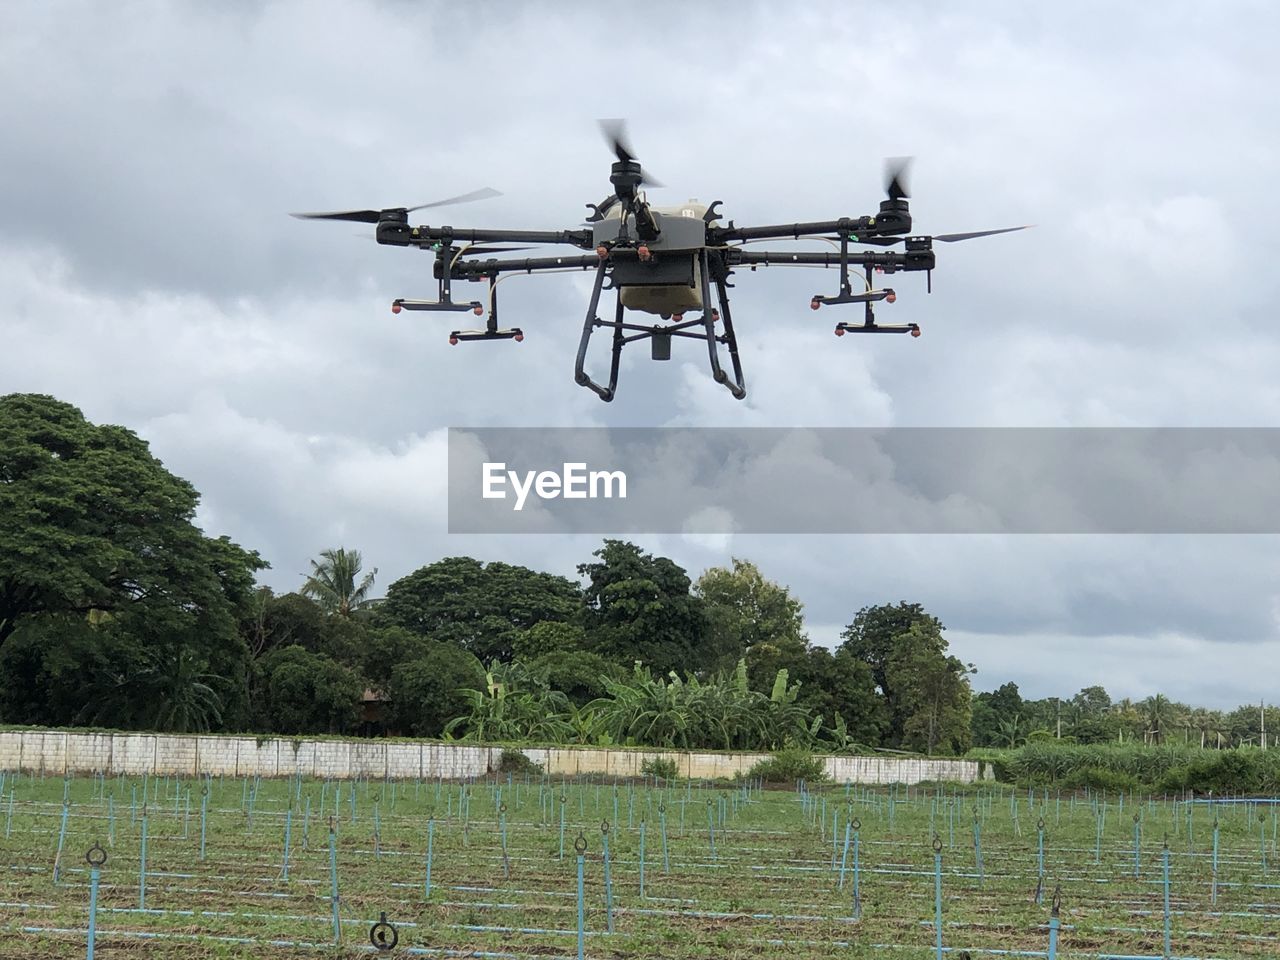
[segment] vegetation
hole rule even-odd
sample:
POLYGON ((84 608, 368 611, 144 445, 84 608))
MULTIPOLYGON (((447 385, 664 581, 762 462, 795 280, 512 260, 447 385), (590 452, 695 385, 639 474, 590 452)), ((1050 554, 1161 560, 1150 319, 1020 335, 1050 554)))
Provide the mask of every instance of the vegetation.
POLYGON ((788 748, 754 764, 745 777, 749 780, 757 779, 772 783, 785 783, 796 784, 802 781, 808 783, 817 783, 828 779, 822 759, 806 750, 795 748, 788 748))
POLYGON ((1132 785, 1208 791, 1276 783, 1272 753, 1216 749, 1262 743, 1263 725, 1280 732, 1280 711, 1245 707, 1229 712, 1198 709, 1156 694, 1141 702, 1113 701, 1102 686, 1088 686, 1072 697, 1025 700, 1014 682, 973 694, 974 667, 950 654, 942 623, 917 603, 903 601, 858 608, 834 650, 809 642, 800 601, 744 558, 691 577, 679 564, 621 540, 606 539, 573 579, 508 563, 455 556, 430 562, 387 585, 384 599, 372 596, 376 573, 355 548, 323 549, 296 592, 278 594, 253 582, 266 563, 254 552, 203 534, 193 523, 199 496, 189 483, 170 474, 137 436, 125 428, 91 424, 77 409, 47 396, 0 397, 0 723, 288 734, 387 734, 483 741, 762 751, 797 760, 814 752, 856 753, 879 749, 956 756, 972 749, 1008 780, 1115 789, 1132 785))
POLYGON ((663 781, 675 780, 678 776, 678 765, 674 758, 666 757, 651 757, 642 761, 641 768, 641 775, 663 781))

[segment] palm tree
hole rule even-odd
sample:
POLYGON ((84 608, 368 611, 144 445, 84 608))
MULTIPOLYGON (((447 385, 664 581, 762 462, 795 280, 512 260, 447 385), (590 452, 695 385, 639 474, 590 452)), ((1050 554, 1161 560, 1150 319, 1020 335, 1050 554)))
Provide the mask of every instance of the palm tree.
POLYGON ((300 591, 304 595, 316 601, 326 612, 349 618, 355 611, 372 603, 368 595, 377 573, 376 567, 357 582, 362 568, 362 559, 359 551, 339 548, 321 551, 321 561, 310 560, 313 569, 300 591))
POLYGON ((1141 708, 1147 723, 1147 734, 1156 745, 1160 745, 1164 739, 1165 730, 1173 721, 1173 709, 1168 699, 1161 694, 1157 693, 1143 701, 1141 708))

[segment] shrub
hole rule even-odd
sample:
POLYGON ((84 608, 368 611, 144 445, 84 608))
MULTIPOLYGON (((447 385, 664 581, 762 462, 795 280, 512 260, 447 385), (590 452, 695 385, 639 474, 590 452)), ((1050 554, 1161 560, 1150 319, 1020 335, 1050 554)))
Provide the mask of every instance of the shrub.
POLYGON ((542 774, 542 766, 529 759, 521 750, 511 748, 507 748, 502 751, 497 769, 497 772, 509 774, 542 774))
POLYGON ((678 767, 676 761, 669 757, 650 757, 642 761, 640 771, 643 776, 664 780, 675 780, 678 776, 678 767))
POLYGON ((821 758, 802 748, 789 747, 776 752, 773 756, 759 761, 750 768, 746 775, 747 779, 760 779, 766 782, 777 783, 791 783, 801 780, 812 782, 818 782, 827 779, 824 762, 821 758))
POLYGON ((1067 790, 1086 789, 1110 793, 1137 792, 1142 786, 1136 778, 1131 775, 1096 766, 1087 766, 1068 771, 1058 783, 1059 787, 1067 790))

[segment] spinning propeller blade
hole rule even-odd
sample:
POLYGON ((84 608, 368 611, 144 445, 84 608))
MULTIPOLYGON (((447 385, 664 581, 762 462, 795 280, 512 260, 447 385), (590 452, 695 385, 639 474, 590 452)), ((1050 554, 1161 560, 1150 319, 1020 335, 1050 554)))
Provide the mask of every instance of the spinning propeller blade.
POLYGON ((885 190, 890 200, 906 199, 910 197, 908 174, 913 157, 898 157, 896 158, 888 158, 885 163, 885 190))
MULTIPOLYGON (((637 158, 629 142, 627 134, 627 124, 625 119, 599 119, 601 131, 618 161, 624 163, 635 162, 637 158)), ((642 169, 642 185, 659 188, 664 185, 650 176, 648 172, 642 169)))
POLYGON ((1015 227, 942 235, 935 235, 931 239, 942 242, 955 242, 970 239, 1024 230, 1034 225, 1024 225, 1015 227))
POLYGON ((403 217, 409 213, 418 210, 497 197, 502 195, 499 191, 487 187, 450 198, 407 207, 395 207, 378 210, 373 209, 315 213, 293 213, 289 215, 299 219, 331 220, 370 223, 376 223, 383 219, 403 217))
MULTIPOLYGON (((930 236, 925 235, 928 240, 948 243, 1019 231, 1028 229, 1035 225, 1024 225, 1014 227, 930 236)), ((882 237, 851 237, 849 242, 861 245, 890 246, 901 243, 908 238, 904 236, 886 236, 882 237)), ((821 239, 838 242, 840 238, 836 236, 828 236, 821 239)))

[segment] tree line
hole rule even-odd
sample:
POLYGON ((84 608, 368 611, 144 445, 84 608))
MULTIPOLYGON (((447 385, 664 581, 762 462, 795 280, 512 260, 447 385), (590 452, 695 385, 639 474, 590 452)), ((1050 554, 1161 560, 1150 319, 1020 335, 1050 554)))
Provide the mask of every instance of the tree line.
POLYGON ((624 540, 607 539, 569 578, 508 563, 457 556, 436 560, 393 582, 375 599, 376 570, 365 570, 360 551, 339 547, 322 552, 296 591, 279 594, 256 582, 267 563, 256 552, 202 533, 193 521, 199 496, 189 483, 170 474, 135 434, 121 427, 91 424, 75 407, 43 395, 0 397, 0 723, 294 734, 390 734, 484 740, 764 750, 795 746, 834 751, 899 750, 936 754, 960 754, 975 744, 1010 746, 1048 736, 1081 741, 1140 737, 1130 712, 1156 742, 1177 734, 1179 712, 1164 700, 1155 714, 1112 703, 1101 688, 1088 688, 1069 701, 1023 701, 1013 683, 974 697, 970 679, 975 670, 949 653, 941 622, 916 602, 865 605, 853 613, 835 650, 809 642, 800 601, 745 559, 692 576, 677 563, 624 540))

